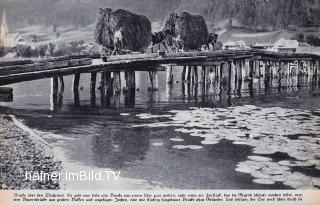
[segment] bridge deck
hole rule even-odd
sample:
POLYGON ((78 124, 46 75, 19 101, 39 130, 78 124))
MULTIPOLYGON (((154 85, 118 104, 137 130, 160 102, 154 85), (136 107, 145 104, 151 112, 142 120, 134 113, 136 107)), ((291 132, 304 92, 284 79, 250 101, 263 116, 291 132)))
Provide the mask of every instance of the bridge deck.
POLYGON ((107 71, 120 71, 129 70, 140 71, 163 70, 165 65, 214 65, 214 63, 221 61, 228 61, 236 59, 266 60, 279 61, 312 60, 320 60, 320 56, 315 54, 296 53, 288 54, 283 54, 252 50, 229 51, 199 52, 168 53, 164 55, 154 54, 156 53, 146 54, 136 54, 113 56, 105 57, 102 59, 96 59, 100 57, 96 55, 90 56, 86 55, 57 57, 58 58, 38 59, 0 60, 0 85, 10 84, 25 81, 68 75, 79 73, 85 73, 107 71))

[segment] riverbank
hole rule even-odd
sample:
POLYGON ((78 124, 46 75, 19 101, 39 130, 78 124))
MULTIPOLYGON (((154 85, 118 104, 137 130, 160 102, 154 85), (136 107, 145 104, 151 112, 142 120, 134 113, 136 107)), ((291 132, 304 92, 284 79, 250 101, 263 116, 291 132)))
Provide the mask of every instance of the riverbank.
POLYGON ((0 115, 0 189, 15 189, 13 190, 21 189, 59 189, 59 181, 41 181, 25 180, 25 172, 34 173, 42 171, 46 173, 51 173, 60 170, 61 162, 54 159, 53 155, 44 147, 38 142, 31 137, 29 133, 24 131, 15 125, 8 116, 0 115))

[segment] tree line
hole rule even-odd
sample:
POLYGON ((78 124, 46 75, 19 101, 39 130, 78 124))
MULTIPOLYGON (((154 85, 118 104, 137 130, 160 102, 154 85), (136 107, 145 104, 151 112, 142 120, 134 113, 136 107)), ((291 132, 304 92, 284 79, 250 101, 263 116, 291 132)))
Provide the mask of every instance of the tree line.
POLYGON ((95 22, 97 10, 100 7, 122 8, 131 10, 145 15, 154 21, 162 21, 169 12, 180 11, 188 11, 200 14, 208 21, 214 22, 222 19, 237 18, 244 27, 248 27, 257 30, 272 30, 286 28, 291 25, 305 27, 313 27, 320 26, 320 0, 223 0, 130 0, 31 0, 23 1, 19 0, 0 0, 0 12, 2 7, 7 10, 8 20, 12 26, 18 26, 38 24, 47 25, 67 25, 86 26, 95 22))

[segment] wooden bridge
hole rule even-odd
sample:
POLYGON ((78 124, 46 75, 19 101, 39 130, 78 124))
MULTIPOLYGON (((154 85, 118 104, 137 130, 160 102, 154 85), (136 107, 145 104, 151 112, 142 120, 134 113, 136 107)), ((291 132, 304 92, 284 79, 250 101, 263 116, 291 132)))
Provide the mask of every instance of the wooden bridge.
POLYGON ((102 59, 97 55, 90 56, 86 55, 61 57, 42 59, 0 60, 0 85, 4 85, 46 78, 52 78, 54 90, 58 90, 59 80, 62 87, 64 85, 63 76, 68 75, 74 75, 73 88, 76 94, 79 86, 80 76, 81 73, 91 73, 91 89, 93 93, 96 88, 96 81, 97 73, 101 72, 100 87, 109 95, 115 94, 121 92, 121 85, 120 72, 125 72, 126 90, 135 90, 135 71, 145 71, 149 72, 148 79, 148 89, 153 90, 158 89, 158 84, 157 71, 167 71, 167 83, 171 84, 173 81, 172 69, 182 69, 181 82, 198 83, 206 84, 218 79, 222 86, 230 86, 233 82, 238 83, 244 80, 250 81, 254 79, 259 79, 263 78, 267 83, 273 78, 281 79, 290 76, 297 76, 297 86, 299 86, 299 78, 305 76, 310 77, 312 83, 319 84, 320 71, 319 64, 320 60, 320 56, 315 54, 301 54, 297 53, 285 54, 275 53, 253 50, 225 51, 203 52, 159 53, 120 55, 106 57, 102 59))

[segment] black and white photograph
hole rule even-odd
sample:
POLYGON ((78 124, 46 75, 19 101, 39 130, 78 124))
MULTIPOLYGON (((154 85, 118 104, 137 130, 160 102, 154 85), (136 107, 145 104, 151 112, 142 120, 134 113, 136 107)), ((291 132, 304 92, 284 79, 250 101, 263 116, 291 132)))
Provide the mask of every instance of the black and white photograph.
POLYGON ((180 190, 320 190, 320 0, 0 0, 0 190, 118 190, 180 190))

